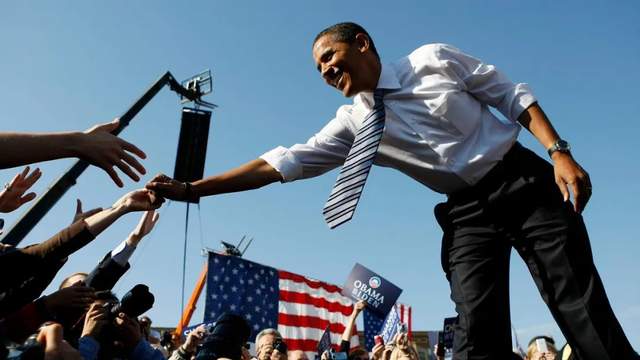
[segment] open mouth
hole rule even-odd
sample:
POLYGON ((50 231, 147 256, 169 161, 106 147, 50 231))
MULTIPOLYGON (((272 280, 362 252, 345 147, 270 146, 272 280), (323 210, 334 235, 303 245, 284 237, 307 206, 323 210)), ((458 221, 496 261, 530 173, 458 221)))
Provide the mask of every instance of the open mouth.
POLYGON ((344 87, 343 81, 344 77, 344 73, 340 72, 338 77, 336 81, 335 82, 335 87, 340 90, 342 90, 343 85, 344 87))

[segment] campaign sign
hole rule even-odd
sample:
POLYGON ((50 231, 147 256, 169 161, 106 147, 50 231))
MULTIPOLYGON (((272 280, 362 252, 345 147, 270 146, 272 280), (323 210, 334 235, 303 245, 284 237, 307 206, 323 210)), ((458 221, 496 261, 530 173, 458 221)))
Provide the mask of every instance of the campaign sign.
POLYGON ((402 292, 401 289, 378 274, 370 270, 358 263, 356 263, 349 276, 342 290, 343 295, 352 297, 357 300, 364 300, 370 309, 382 317, 385 317, 391 310, 402 292))
POLYGON ((443 331, 444 335, 443 344, 446 350, 447 349, 452 349, 453 347, 454 333, 454 327, 457 321, 457 317, 452 317, 448 318, 445 318, 444 321, 443 331))
POLYGON ((394 337, 397 333, 400 327, 400 317, 397 310, 397 306, 393 306, 383 324, 381 331, 381 335, 385 344, 389 343, 394 337))
POLYGON ((211 321, 211 322, 202 323, 186 328, 183 332, 183 336, 187 336, 199 326, 204 324, 205 326, 205 337, 211 334, 215 325, 215 321, 211 321))

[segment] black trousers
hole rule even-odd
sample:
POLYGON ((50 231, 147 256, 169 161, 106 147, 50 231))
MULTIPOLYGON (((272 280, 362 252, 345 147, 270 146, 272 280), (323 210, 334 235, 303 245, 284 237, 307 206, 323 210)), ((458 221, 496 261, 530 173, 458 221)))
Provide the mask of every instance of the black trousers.
POLYGON ((448 201, 437 205, 435 209, 436 217, 444 232, 442 250, 442 265, 450 283, 452 299, 455 303, 458 319, 454 339, 454 359, 510 359, 512 352, 509 297, 509 264, 511 248, 515 248, 528 267, 542 297, 571 347, 577 359, 638 359, 613 312, 594 264, 587 232, 581 216, 573 211, 572 204, 563 202, 562 196, 555 183, 552 166, 529 150, 516 143, 503 159, 476 186, 448 196, 448 201))

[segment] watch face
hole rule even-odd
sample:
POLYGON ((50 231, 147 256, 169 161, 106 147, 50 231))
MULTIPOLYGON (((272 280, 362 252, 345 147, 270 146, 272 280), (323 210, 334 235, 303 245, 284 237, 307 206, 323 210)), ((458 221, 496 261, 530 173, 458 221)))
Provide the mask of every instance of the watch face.
POLYGON ((568 142, 564 140, 559 140, 557 143, 557 149, 560 151, 566 151, 570 150, 570 146, 568 142))

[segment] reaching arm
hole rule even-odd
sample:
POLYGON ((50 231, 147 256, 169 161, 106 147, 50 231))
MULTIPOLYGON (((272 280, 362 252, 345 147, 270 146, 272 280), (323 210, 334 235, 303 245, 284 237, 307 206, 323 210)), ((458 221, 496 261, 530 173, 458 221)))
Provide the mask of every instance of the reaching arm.
POLYGON ((218 175, 212 176, 187 184, 174 180, 163 174, 159 174, 146 185, 146 188, 155 192, 160 196, 174 200, 194 199, 199 197, 255 189, 282 180, 281 174, 265 161, 261 159, 255 159, 227 172, 218 175))
MULTIPOLYGON (((591 184, 588 173, 575 161, 570 153, 556 151, 552 155, 555 177, 556 182, 566 202, 570 198, 569 187, 573 193, 574 205, 574 210, 578 213, 583 211, 591 195, 591 184)), ((554 143, 560 139, 558 134, 540 106, 536 103, 530 106, 518 117, 518 121, 533 134, 545 149, 549 149, 554 143)))
POLYGON ((340 351, 349 353, 349 346, 352 335, 352 332, 354 328, 357 318, 362 311, 366 305, 366 301, 361 300, 354 304, 353 310, 348 320, 341 338, 342 344, 346 344, 346 349, 341 348, 340 351))
POLYGON ((136 155, 141 158, 146 158, 145 153, 134 145, 110 133, 119 126, 119 120, 114 120, 113 122, 97 125, 83 132, 41 133, 43 134, 0 132, 0 169, 38 162, 70 157, 77 157, 103 169, 120 188, 124 185, 113 167, 117 167, 134 181, 138 181, 139 177, 136 171, 141 174, 145 174, 145 169, 132 154, 136 155))

